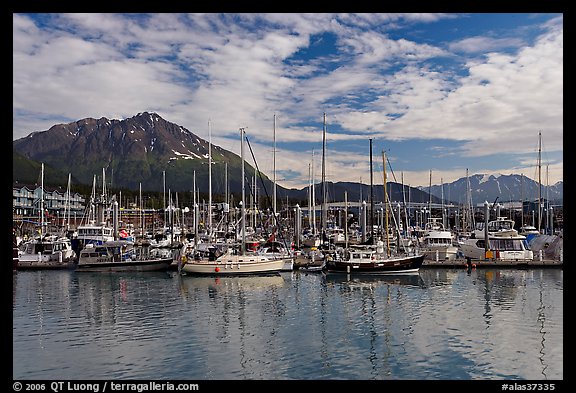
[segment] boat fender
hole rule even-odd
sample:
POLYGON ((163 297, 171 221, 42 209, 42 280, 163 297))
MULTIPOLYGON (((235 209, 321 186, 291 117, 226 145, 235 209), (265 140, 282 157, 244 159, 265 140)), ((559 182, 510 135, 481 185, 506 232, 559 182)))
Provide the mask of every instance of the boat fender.
POLYGON ((220 270, 220 268, 219 267, 215 267, 215 272, 219 272, 220 270))

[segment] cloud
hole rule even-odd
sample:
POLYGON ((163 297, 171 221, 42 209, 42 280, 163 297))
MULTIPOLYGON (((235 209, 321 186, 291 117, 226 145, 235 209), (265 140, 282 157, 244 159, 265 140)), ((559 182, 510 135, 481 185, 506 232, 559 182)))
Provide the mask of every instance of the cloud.
MULTIPOLYGON (((279 155, 278 170, 298 174, 301 178, 285 179, 286 184, 306 185, 312 148, 321 147, 322 113, 327 112, 329 146, 334 170, 342 170, 340 180, 357 181, 366 172, 365 154, 351 151, 353 146, 371 137, 387 141, 457 141, 461 157, 491 157, 495 154, 523 156, 531 153, 538 130, 545 131, 549 152, 562 152, 563 118, 563 20, 560 16, 538 26, 542 33, 532 42, 517 29, 502 37, 496 32, 472 36, 460 34, 451 41, 430 39, 422 30, 448 19, 472 19, 475 15, 429 14, 162 14, 13 14, 13 139, 23 137, 34 131, 47 129, 54 124, 89 117, 127 118, 144 111, 153 111, 207 139, 207 122, 211 119, 213 139, 239 154, 238 127, 246 127, 250 138, 263 157, 271 154, 273 113, 278 114, 277 137, 279 155)), ((427 182, 428 168, 408 174, 427 182)), ((452 145, 443 155, 455 152, 452 145)))
POLYGON ((516 48, 521 47, 524 43, 522 39, 512 37, 510 38, 494 38, 482 36, 477 36, 464 39, 450 44, 449 49, 454 52, 477 53, 483 53, 496 51, 508 48, 516 48))

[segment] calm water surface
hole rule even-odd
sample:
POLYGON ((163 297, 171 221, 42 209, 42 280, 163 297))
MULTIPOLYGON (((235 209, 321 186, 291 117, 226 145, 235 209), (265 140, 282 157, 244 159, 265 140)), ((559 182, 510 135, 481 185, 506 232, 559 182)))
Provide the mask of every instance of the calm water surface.
POLYGON ((343 274, 284 272, 276 276, 228 277, 180 277, 173 272, 125 273, 95 273, 67 271, 22 271, 13 275, 13 379, 111 379, 238 380, 249 379, 476 380, 480 379, 563 380, 563 269, 498 270, 481 268, 473 270, 425 268, 417 275, 406 277, 350 278, 343 274))

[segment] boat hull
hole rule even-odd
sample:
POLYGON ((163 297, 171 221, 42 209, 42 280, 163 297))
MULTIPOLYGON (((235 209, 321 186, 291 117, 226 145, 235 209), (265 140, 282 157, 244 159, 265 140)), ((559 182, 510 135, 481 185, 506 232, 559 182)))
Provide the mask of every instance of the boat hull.
POLYGON ((533 252, 520 246, 516 247, 519 249, 495 249, 489 252, 492 254, 487 257, 485 248, 483 247, 483 243, 478 242, 479 239, 468 239, 460 242, 460 248, 465 258, 474 259, 491 259, 505 261, 532 261, 534 258, 533 252))
POLYGON ((240 260, 234 260, 230 261, 226 260, 208 261, 204 260, 187 262, 182 266, 181 271, 188 274, 215 275, 232 275, 255 274, 279 272, 283 270, 285 263, 284 259, 272 260, 264 260, 256 258, 248 258, 240 260))
POLYGON ((409 274, 418 272, 423 263, 424 255, 414 255, 416 256, 394 257, 387 259, 375 260, 363 262, 349 261, 328 261, 326 267, 329 272, 338 272, 352 274, 409 274))
POLYGON ((425 259, 429 260, 438 261, 453 261, 457 259, 458 251, 458 247, 454 246, 450 246, 448 247, 444 247, 420 249, 420 250, 424 255, 425 259))
POLYGON ((79 262, 76 271, 97 272, 124 272, 133 271, 137 272, 148 271, 157 271, 168 270, 171 266, 173 259, 171 258, 159 258, 159 259, 128 261, 104 262, 79 262))

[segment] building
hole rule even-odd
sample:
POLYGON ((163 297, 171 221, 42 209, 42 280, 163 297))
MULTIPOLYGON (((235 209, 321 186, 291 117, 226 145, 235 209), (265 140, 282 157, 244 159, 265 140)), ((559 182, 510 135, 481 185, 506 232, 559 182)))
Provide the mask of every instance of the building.
POLYGON ((69 198, 67 192, 62 192, 57 189, 50 189, 46 187, 34 186, 23 185, 19 186, 13 186, 13 221, 32 222, 39 223, 41 219, 40 213, 42 197, 43 193, 45 221, 55 225, 64 225, 69 216, 70 220, 69 224, 74 225, 75 220, 80 221, 84 213, 85 207, 85 199, 80 193, 70 193, 69 198))

